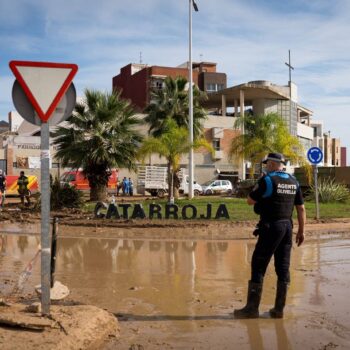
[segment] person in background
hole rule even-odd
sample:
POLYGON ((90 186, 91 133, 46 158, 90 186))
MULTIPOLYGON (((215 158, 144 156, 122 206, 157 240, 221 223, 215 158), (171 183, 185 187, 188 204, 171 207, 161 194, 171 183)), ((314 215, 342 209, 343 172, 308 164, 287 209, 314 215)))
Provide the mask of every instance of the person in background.
POLYGON ((125 196, 126 190, 126 177, 124 177, 122 181, 122 192, 123 196, 125 196))
POLYGON ((28 207, 30 204, 30 193, 28 187, 29 181, 27 175, 26 177, 24 171, 22 171, 21 170, 20 175, 17 181, 18 187, 18 192, 20 196, 22 206, 23 204, 24 206, 24 198, 26 198, 27 204, 28 207))
POLYGON ((283 311, 285 306, 288 286, 290 282, 290 274, 289 270, 292 245, 292 230, 293 226, 292 219, 293 208, 296 207, 298 222, 298 231, 296 235, 296 242, 298 247, 304 242, 304 229, 306 217, 304 202, 299 184, 295 178, 289 174, 283 171, 283 166, 286 162, 284 156, 279 153, 269 153, 267 157, 263 162, 266 166, 267 173, 261 177, 256 185, 248 196, 247 201, 248 205, 254 205, 254 211, 260 215, 260 221, 254 233, 258 238, 252 258, 251 265, 251 278, 248 284, 248 293, 246 306, 241 309, 234 310, 234 316, 237 318, 255 318, 259 317, 259 306, 261 298, 264 276, 271 258, 274 256, 275 269, 277 276, 277 286, 276 291, 275 306, 269 311, 272 318, 283 318, 283 311))
POLYGON ((0 171, 0 208, 3 208, 4 206, 5 197, 6 187, 6 176, 3 172, 1 168, 0 171))
POLYGON ((128 195, 129 193, 129 182, 127 178, 125 176, 123 179, 123 195, 128 195))
POLYGON ((129 182, 128 180, 129 184, 129 195, 132 196, 133 196, 133 182, 131 178, 129 176, 129 182))

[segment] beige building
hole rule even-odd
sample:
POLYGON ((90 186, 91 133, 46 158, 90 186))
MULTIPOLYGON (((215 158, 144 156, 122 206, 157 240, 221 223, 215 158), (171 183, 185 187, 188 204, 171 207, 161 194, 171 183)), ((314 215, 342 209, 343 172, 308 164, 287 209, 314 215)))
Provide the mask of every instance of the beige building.
MULTIPOLYGON (((0 136, 0 164, 5 172, 9 175, 18 175, 21 170, 25 171, 27 175, 36 175, 40 180, 40 127, 31 124, 22 119, 17 112, 10 112, 9 116, 11 130, 5 133, 0 136)), ((198 183, 202 183, 215 177, 218 171, 238 178, 240 164, 236 163, 228 158, 228 154, 231 140, 240 132, 234 129, 234 118, 225 116, 216 116, 208 115, 208 119, 204 122, 204 133, 206 138, 213 146, 215 151, 213 156, 206 150, 202 149, 195 153, 195 177, 198 183)), ((62 169, 57 159, 55 159, 55 147, 51 145, 50 150, 51 157, 50 172, 54 177, 63 173, 66 169, 62 169)), ((145 164, 160 165, 166 165, 166 160, 161 158, 157 155, 153 155, 145 160, 145 164)), ((119 177, 129 176, 135 181, 137 176, 135 173, 131 173, 126 169, 120 169, 119 177)), ((188 167, 188 159, 185 155, 181 160, 181 167, 188 167)), ((141 125, 140 130, 143 135, 147 135, 148 130, 146 125, 141 125)), ((139 118, 143 119, 146 115, 138 114, 139 118)))
POLYGON ((319 147, 323 151, 324 157, 323 162, 320 163, 320 166, 334 166, 338 167, 341 166, 341 143, 339 138, 332 138, 330 132, 325 133, 323 129, 323 121, 313 120, 310 125, 314 130, 314 137, 312 145, 314 147, 319 147))

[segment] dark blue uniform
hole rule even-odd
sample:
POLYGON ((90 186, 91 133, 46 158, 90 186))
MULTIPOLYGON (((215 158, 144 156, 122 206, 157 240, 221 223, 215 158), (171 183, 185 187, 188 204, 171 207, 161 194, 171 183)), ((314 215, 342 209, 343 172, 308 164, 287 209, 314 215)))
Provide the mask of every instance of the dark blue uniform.
POLYGON ((290 267, 290 256, 292 245, 292 214, 294 205, 301 205, 304 203, 300 187, 296 179, 288 173, 278 171, 269 173, 260 179, 257 185, 249 195, 253 200, 257 202, 255 209, 260 215, 259 230, 259 237, 252 258, 251 272, 252 274, 251 281, 255 283, 262 283, 268 265, 273 254, 274 255, 275 265, 275 270, 278 277, 278 281, 288 283, 290 282, 289 265, 290 267))

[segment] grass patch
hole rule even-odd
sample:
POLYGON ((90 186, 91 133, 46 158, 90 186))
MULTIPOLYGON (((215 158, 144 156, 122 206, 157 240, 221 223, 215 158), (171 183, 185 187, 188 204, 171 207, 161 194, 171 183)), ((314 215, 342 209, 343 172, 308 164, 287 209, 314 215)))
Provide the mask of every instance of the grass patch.
MULTIPOLYGON (((214 217, 217 209, 220 204, 225 204, 228 210, 230 216, 230 220, 235 221, 258 220, 258 216, 254 213, 253 208, 246 203, 246 199, 234 198, 202 197, 191 200, 185 199, 176 200, 175 202, 181 209, 184 205, 189 204, 195 205, 198 211, 198 214, 206 214, 207 203, 212 203, 212 217, 214 217)), ((340 202, 332 203, 320 203, 320 218, 350 218, 350 201, 344 203, 340 202)), ((148 216, 149 204, 153 203, 156 204, 160 204, 164 208, 168 200, 164 199, 147 199, 149 200, 131 201, 129 203, 133 204, 138 203, 142 204, 147 216, 148 216)), ((306 212, 308 218, 314 218, 316 214, 315 202, 305 202, 306 212)), ((96 203, 92 202, 87 202, 84 207, 84 210, 88 212, 93 212, 96 203)), ((122 203, 128 203, 127 198, 124 197, 122 203)), ((129 215, 131 215, 132 210, 129 208, 129 215)), ((296 214, 294 210, 294 216, 296 219, 296 214)), ((162 211, 164 217, 164 209, 162 211)))

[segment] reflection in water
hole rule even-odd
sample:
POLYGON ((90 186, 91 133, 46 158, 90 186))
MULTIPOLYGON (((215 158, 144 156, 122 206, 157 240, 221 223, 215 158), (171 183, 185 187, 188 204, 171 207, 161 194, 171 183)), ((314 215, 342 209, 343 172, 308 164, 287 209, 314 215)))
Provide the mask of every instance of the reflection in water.
POLYGON ((252 350, 262 350, 266 349, 264 347, 263 340, 260 329, 260 320, 258 319, 254 319, 250 320, 240 320, 238 321, 246 326, 249 340, 249 343, 252 350))
POLYGON ((282 319, 278 320, 275 320, 274 324, 275 326, 277 338, 277 349, 280 350, 288 350, 292 349, 290 342, 287 336, 287 333, 285 327, 284 320, 282 319))
MULTIPOLYGON (((250 273, 250 261, 251 251, 254 247, 254 241, 137 240, 123 239, 92 238, 82 239, 64 237, 59 239, 57 248, 56 279, 69 286, 73 299, 105 308, 130 320, 147 321, 167 320, 173 323, 174 333, 187 334, 198 331, 198 322, 211 322, 227 328, 233 342, 239 331, 239 338, 245 338, 252 349, 276 348, 281 349, 292 349, 292 340, 290 327, 284 327, 289 322, 288 315, 303 312, 309 307, 310 296, 314 307, 326 308, 329 301, 321 269, 332 272, 336 259, 341 258, 344 263, 342 272, 348 271, 349 259, 347 254, 348 242, 331 245, 322 242, 306 245, 301 249, 294 249, 292 259, 292 286, 289 294, 287 320, 274 320, 262 318, 258 320, 233 320, 230 314, 236 305, 240 304, 245 296, 246 280, 250 273), (316 275, 309 278, 310 271, 316 275), (272 334, 273 343, 269 344, 270 339, 272 334)), ((34 256, 40 237, 34 236, 0 235, 0 286, 3 293, 3 281, 11 275, 18 276, 26 264, 34 256)), ((261 311, 266 311, 274 302, 275 275, 272 269, 267 271, 265 282, 261 311)), ((40 282, 39 267, 38 263, 30 279, 28 288, 40 282)), ((327 312, 332 312, 333 305, 327 312)))

